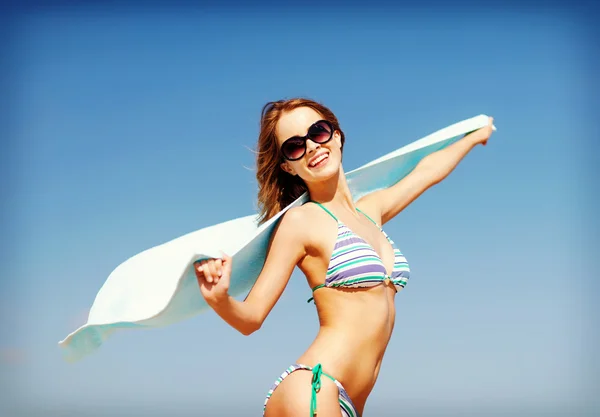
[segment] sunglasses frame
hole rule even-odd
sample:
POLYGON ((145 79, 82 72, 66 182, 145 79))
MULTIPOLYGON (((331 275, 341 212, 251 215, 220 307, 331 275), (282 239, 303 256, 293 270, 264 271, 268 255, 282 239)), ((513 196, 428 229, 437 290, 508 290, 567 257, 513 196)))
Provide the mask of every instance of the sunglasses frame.
POLYGON ((305 156, 307 149, 306 143, 308 139, 320 145, 327 143, 332 140, 335 130, 333 124, 327 120, 323 119, 315 122, 310 125, 305 136, 294 136, 287 139, 282 143, 280 150, 282 157, 288 161, 295 161, 299 160, 305 156), (326 141, 322 142, 315 142, 309 137, 309 133, 312 127, 320 123, 325 123, 329 127, 331 131, 329 137, 326 141), (303 140, 303 151, 301 155, 297 158, 292 159, 286 156, 283 150, 286 143, 291 140, 297 140, 299 139, 303 140))

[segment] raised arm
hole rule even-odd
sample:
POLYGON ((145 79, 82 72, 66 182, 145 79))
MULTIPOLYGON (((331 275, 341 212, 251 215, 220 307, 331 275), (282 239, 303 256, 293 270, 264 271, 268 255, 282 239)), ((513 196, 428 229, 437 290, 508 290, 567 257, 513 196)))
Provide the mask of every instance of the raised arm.
POLYGON ((422 159, 412 172, 396 184, 388 188, 374 192, 362 198, 360 204, 374 216, 380 219, 382 225, 393 218, 429 188, 445 179, 455 168, 462 159, 478 144, 486 144, 493 130, 493 118, 490 117, 487 126, 471 133, 449 146, 422 159))
POLYGON ((301 227, 302 223, 301 214, 297 209, 290 209, 282 218, 273 233, 263 268, 255 284, 246 298, 242 303, 228 294, 232 259, 225 254, 222 260, 207 260, 196 264, 196 273, 201 292, 210 307, 226 322, 244 335, 249 335, 260 328, 262 324, 282 294, 296 265, 305 254, 305 228, 301 227))

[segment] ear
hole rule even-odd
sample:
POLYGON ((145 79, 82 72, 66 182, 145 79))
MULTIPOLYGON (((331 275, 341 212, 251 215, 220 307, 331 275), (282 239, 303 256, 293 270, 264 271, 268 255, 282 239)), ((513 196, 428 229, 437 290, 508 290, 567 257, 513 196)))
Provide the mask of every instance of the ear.
POLYGON ((280 164, 281 169, 293 176, 297 174, 295 172, 292 168, 288 163, 289 162, 285 161, 280 164))

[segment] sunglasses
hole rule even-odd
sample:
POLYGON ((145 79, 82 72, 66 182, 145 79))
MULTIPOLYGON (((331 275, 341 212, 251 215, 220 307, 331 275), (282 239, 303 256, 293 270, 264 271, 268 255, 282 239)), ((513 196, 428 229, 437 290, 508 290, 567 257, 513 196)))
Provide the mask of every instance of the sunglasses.
POLYGON ((306 135, 302 137, 296 136, 288 139, 281 145, 281 150, 283 157, 289 161, 295 161, 300 159, 306 154, 306 143, 308 139, 317 144, 324 144, 331 140, 334 130, 332 125, 329 121, 323 120, 319 120, 310 126, 306 135))

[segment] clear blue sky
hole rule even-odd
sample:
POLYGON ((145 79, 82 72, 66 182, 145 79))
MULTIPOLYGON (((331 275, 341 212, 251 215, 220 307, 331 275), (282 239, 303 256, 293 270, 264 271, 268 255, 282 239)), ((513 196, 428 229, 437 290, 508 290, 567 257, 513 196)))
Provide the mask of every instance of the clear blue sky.
POLYGON ((253 155, 261 107, 266 101, 297 96, 313 97, 334 109, 347 136, 343 165, 350 170, 457 121, 483 113, 494 115, 498 129, 487 147, 477 148, 446 181, 435 187, 385 227, 412 263, 412 281, 398 297, 398 321, 377 385, 367 404, 365 415, 447 416, 449 411, 485 412, 511 409, 514 416, 583 404, 590 398, 587 341, 590 312, 584 243, 585 224, 580 217, 586 197, 584 156, 588 39, 576 20, 564 13, 467 12, 427 13, 408 10, 351 11, 311 8, 276 12, 247 8, 240 12, 179 10, 98 13, 90 10, 37 13, 16 22, 11 45, 14 62, 14 119, 8 171, 14 183, 8 196, 0 302, 0 369, 7 388, 0 393, 0 404, 27 414, 69 410, 79 416, 138 415, 260 415, 265 394, 276 377, 304 351, 317 333, 315 306, 305 304, 310 291, 298 271, 260 332, 244 338, 211 312, 167 328, 117 333, 95 354, 76 364, 63 363, 57 342, 82 323, 98 289, 116 266, 134 254, 188 232, 255 211, 256 191, 253 155))

